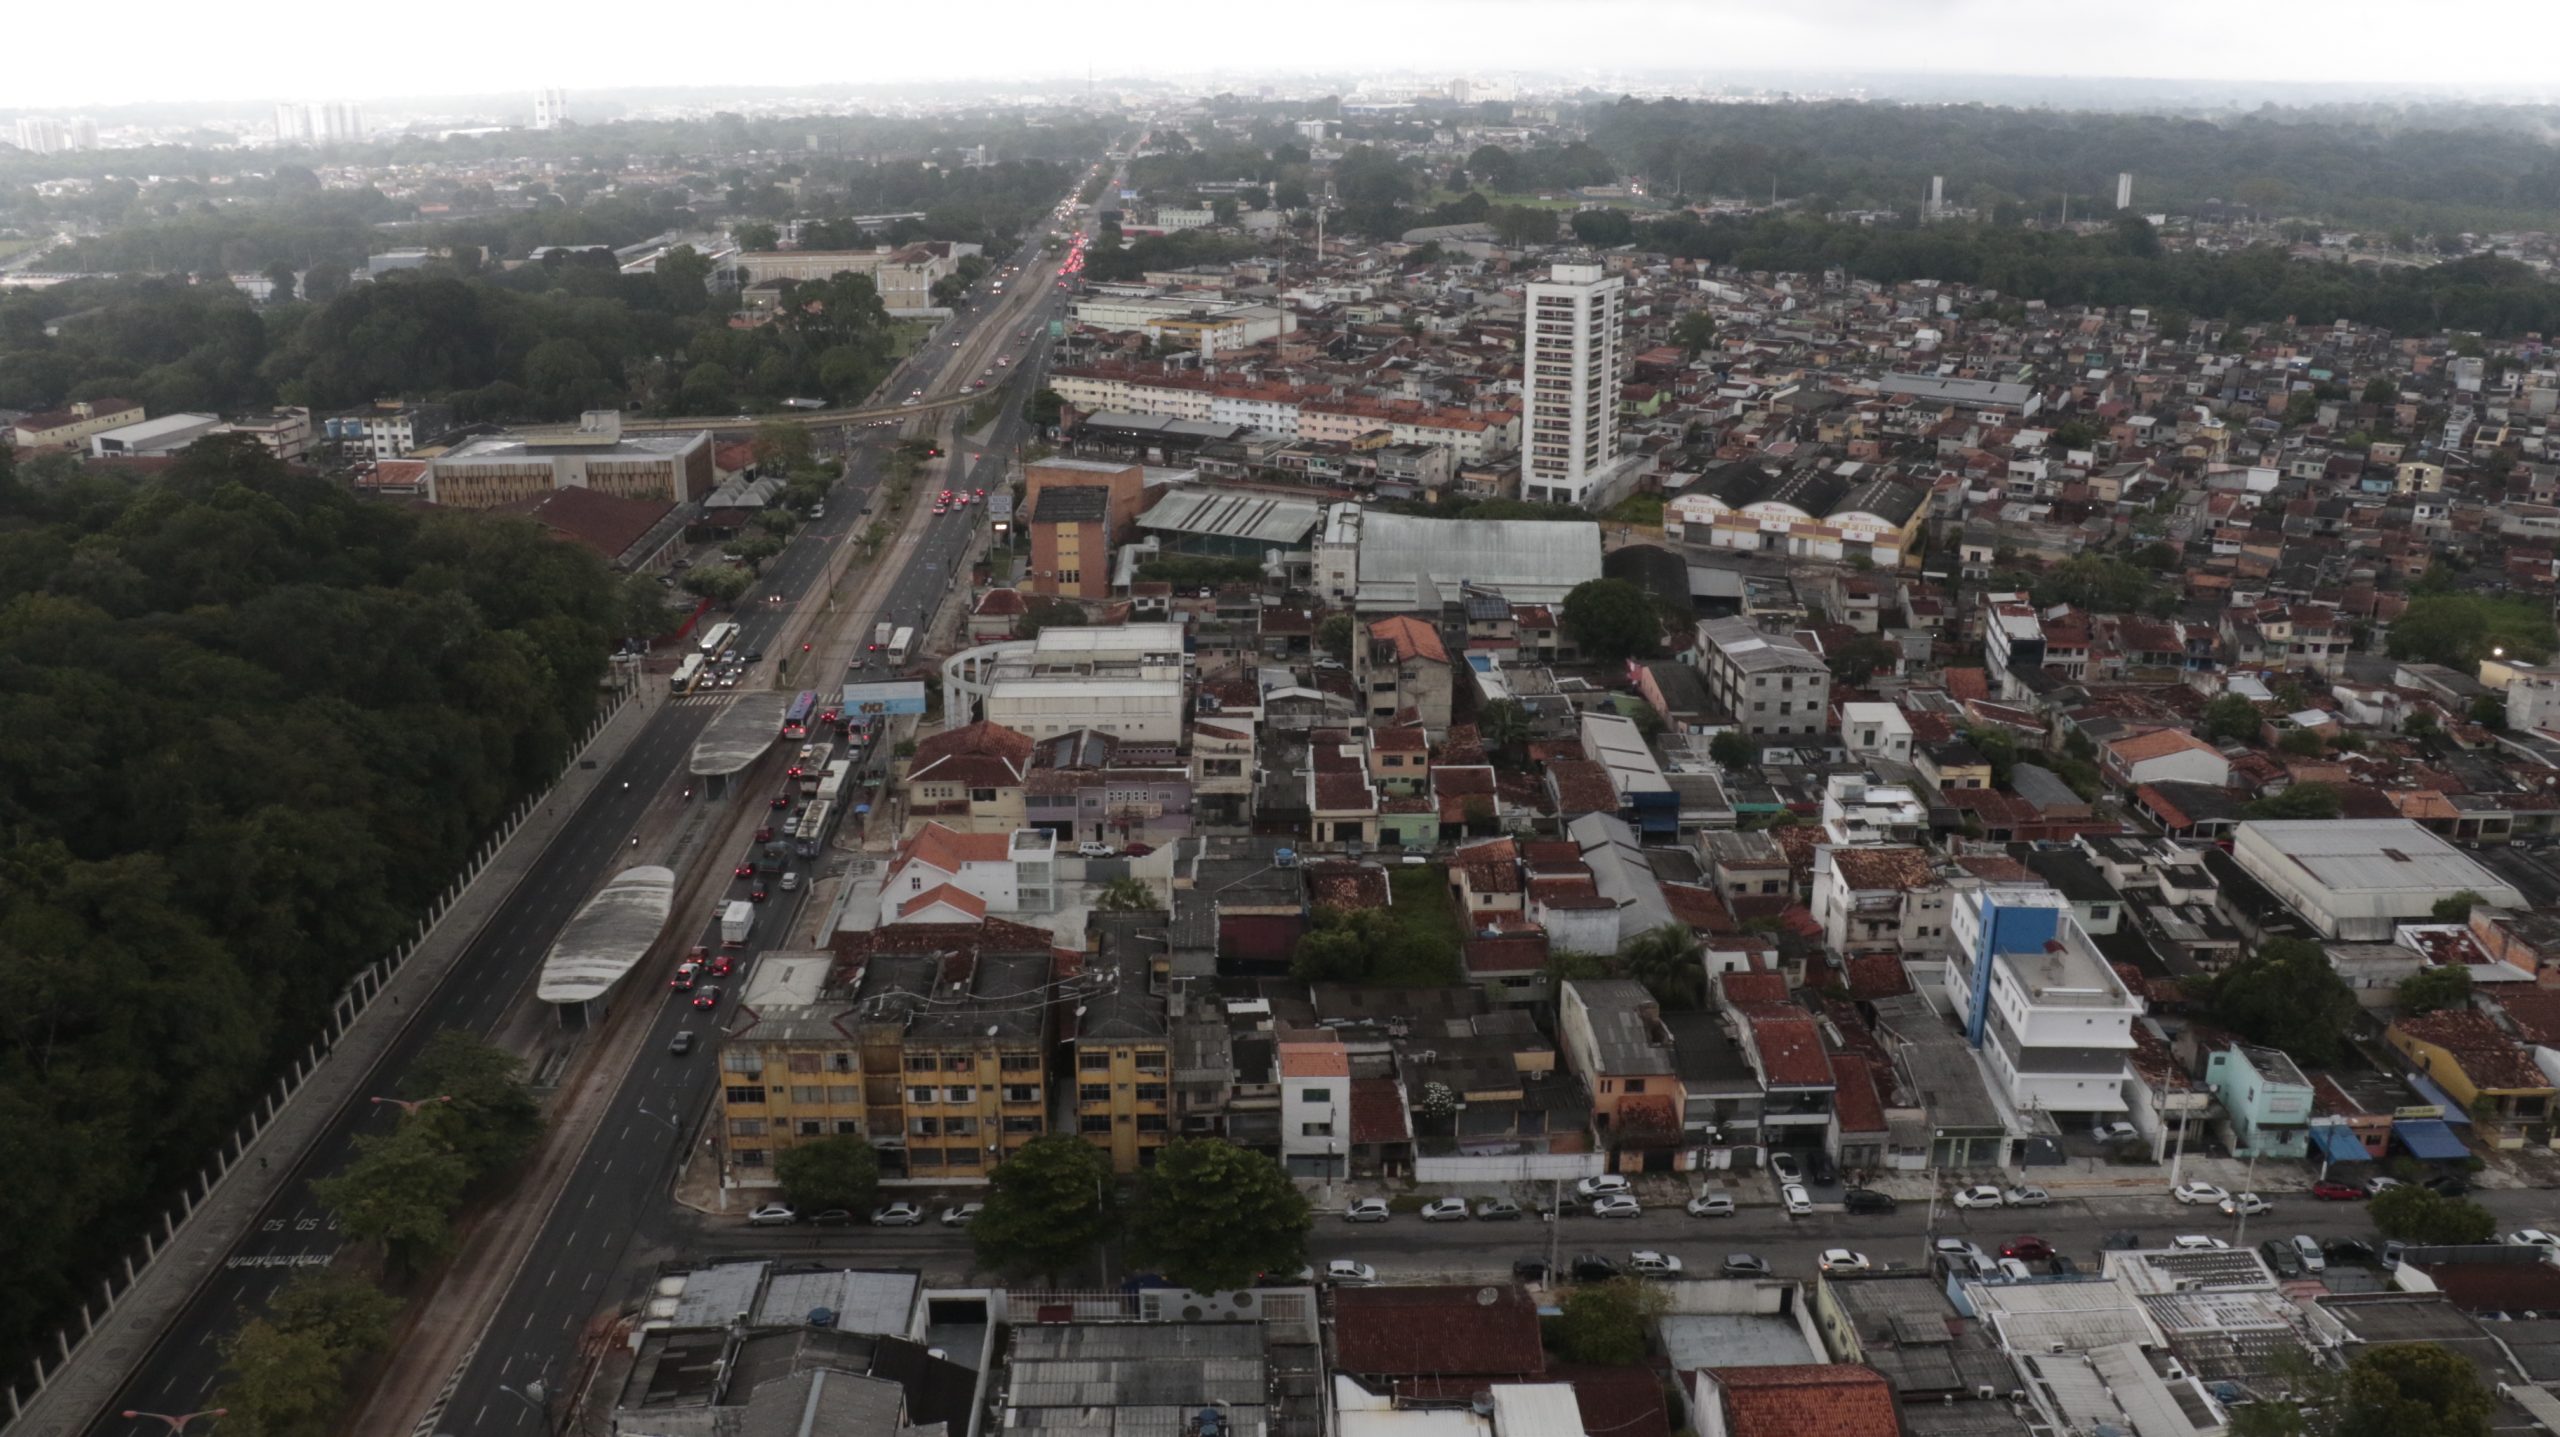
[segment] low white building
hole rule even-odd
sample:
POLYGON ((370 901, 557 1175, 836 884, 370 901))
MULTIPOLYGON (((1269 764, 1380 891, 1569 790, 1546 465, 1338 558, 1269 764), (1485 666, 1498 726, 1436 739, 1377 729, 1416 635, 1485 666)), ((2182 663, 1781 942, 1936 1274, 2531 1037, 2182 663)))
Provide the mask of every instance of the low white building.
POLYGON ((1821 819, 1830 843, 1842 846, 1913 844, 1925 841, 1929 828, 1927 807, 1909 785, 1876 783, 1863 775, 1832 774, 1826 780, 1821 819))
POLYGON ((1843 706, 1842 739, 1845 748, 1853 759, 1882 759, 1904 764, 1911 762, 1913 739, 1911 726, 1898 705, 1875 702, 1851 702, 1843 706))
POLYGON ((2517 888, 2412 819, 2250 821, 2239 824, 2233 835, 2232 859, 2300 915, 2322 938, 2337 941, 2390 941, 2401 924, 2430 920, 2435 903, 2467 891, 2494 906, 2518 909, 2529 905, 2517 888))
POLYGON ((1350 1070, 1347 1050, 1337 1036, 1325 1034, 1311 1038, 1283 1040, 1277 1050, 1281 1092, 1281 1147, 1284 1166, 1292 1177, 1331 1180, 1348 1175, 1350 1140, 1350 1070))
POLYGON ((170 454, 219 429, 222 421, 215 415, 181 413, 161 416, 94 434, 88 440, 91 457, 155 457, 170 454))

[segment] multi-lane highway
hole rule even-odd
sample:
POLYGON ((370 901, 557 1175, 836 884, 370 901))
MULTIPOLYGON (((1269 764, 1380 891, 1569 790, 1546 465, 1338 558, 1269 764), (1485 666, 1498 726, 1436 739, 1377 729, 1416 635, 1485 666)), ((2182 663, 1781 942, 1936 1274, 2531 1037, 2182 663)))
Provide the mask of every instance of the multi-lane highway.
MULTIPOLYGON (((456 1383, 439 1429, 456 1434, 515 1431, 536 1418, 498 1388, 575 1365, 570 1342, 599 1303, 620 1296, 614 1280, 634 1241, 645 1241, 665 1218, 664 1197, 679 1143, 674 1128, 691 1122, 707 1098, 717 1059, 707 1045, 683 1060, 667 1054, 667 1041, 679 1027, 710 1028, 710 1016, 662 997, 657 975, 643 972, 620 1001, 665 1004, 650 1020, 644 1043, 525 1266, 510 1287, 471 1366, 456 1383)), ((448 1026, 488 1033, 530 992, 550 942, 606 876, 633 860, 632 837, 649 825, 653 805, 672 805, 693 744, 718 706, 688 702, 663 704, 538 858, 358 1091, 391 1094, 431 1034, 448 1026)), ((181 1413, 201 1407, 221 1379, 220 1341, 301 1267, 330 1261, 341 1242, 308 1185, 345 1165, 359 1136, 388 1129, 398 1112, 359 1101, 349 1104, 295 1165, 244 1240, 87 1430, 97 1437, 126 1437, 134 1424, 113 1414, 127 1408, 181 1413)), ((742 647, 778 649, 799 602, 827 572, 831 550, 861 526, 883 459, 874 441, 894 431, 855 431, 845 480, 829 496, 830 518, 805 527, 758 581, 756 594, 781 594, 784 603, 741 605, 742 647)), ((951 339, 1002 326, 1006 343, 1051 298, 1036 228, 1016 260, 1023 270, 1015 296, 959 315, 892 380, 894 393, 921 387, 936 399, 969 376, 946 379, 951 339)), ((983 509, 936 519, 926 495, 909 522, 929 527, 889 590, 888 609, 913 623, 942 590, 983 509)), ((774 896, 759 931, 786 932, 808 890, 774 896)), ((734 802, 760 801, 751 789, 734 802)))

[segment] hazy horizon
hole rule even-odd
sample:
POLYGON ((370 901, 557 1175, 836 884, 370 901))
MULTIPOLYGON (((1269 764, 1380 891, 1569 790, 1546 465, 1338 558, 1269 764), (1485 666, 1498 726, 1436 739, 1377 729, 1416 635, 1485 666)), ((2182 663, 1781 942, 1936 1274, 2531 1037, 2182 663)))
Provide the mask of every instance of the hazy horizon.
MULTIPOLYGON (((912 94, 945 85, 1162 84, 1171 79, 1248 87, 1279 76, 1532 77, 1552 88, 1748 88, 1813 77, 1868 78, 1932 92, 1968 78, 2070 104, 2072 86, 2317 90, 2320 98, 2443 96, 2530 102, 2560 99, 2541 45, 2487 43, 2503 27, 2524 35, 2544 9, 2506 0, 2465 12, 2461 25, 2422 25, 2404 7, 2363 0, 2250 8, 2181 0, 2086 15, 2016 0, 1804 0, 1782 7, 1712 0, 1310 0, 1229 28, 1174 0, 1126 0, 1106 27, 1088 29, 1057 5, 990 0, 967 11, 966 46, 953 43, 951 11, 815 11, 804 25, 759 30, 770 56, 740 40, 734 61, 705 63, 704 46, 670 41, 671 14, 646 6, 619 29, 599 30, 585 14, 460 0, 400 34, 396 66, 365 68, 370 83, 350 81, 343 13, 302 0, 262 8, 257 24, 188 33, 184 45, 130 42, 110 70, 22 67, 10 80, 7 113, 105 113, 138 106, 247 105, 326 98, 389 106, 463 102, 484 109, 524 108, 537 88, 595 92, 682 89, 712 95, 830 88, 912 94)), ((77 53, 95 38, 94 19, 53 9, 18 18, 12 29, 26 53, 77 53)))

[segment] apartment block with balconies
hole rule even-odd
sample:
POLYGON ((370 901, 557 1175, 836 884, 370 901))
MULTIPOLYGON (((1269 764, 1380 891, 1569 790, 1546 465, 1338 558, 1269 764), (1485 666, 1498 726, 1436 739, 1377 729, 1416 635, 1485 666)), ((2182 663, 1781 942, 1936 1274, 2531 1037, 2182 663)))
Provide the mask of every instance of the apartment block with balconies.
POLYGON ((1953 945, 1944 980, 1959 1023, 1982 1062, 1987 1083, 2010 1112, 2109 1115, 2127 1112, 2134 1022, 2144 1010, 2072 915, 2067 897, 2041 884, 1977 883, 1960 886, 1952 906, 1953 945))
POLYGON ((1157 1151, 1171 1138, 1171 1027, 1157 972, 1170 950, 1165 913, 1143 912, 1091 914, 1088 931, 1094 946, 1068 1026, 1078 1134, 1087 1142, 1110 1152, 1115 1172, 1130 1173, 1152 1165, 1157 1151))

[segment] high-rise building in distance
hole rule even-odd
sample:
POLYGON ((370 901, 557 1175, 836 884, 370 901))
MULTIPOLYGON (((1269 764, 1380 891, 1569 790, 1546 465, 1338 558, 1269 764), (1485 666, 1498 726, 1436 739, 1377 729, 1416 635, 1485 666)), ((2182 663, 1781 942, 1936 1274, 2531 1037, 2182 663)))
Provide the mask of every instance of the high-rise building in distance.
POLYGON ((365 138, 361 107, 351 102, 332 101, 310 103, 280 102, 274 106, 274 126, 278 145, 357 143, 365 138))
POLYGON ((565 90, 547 88, 537 92, 534 105, 534 128, 544 130, 560 128, 568 121, 568 104, 565 90))
POLYGON ((1617 415, 1625 285, 1595 263, 1556 263, 1545 280, 1531 282, 1526 289, 1529 391, 1523 444, 1522 497, 1534 502, 1585 504, 1618 466, 1617 415))
POLYGON ((52 154, 71 147, 65 126, 60 120, 47 116, 27 116, 15 121, 15 144, 20 150, 36 154, 52 154))

